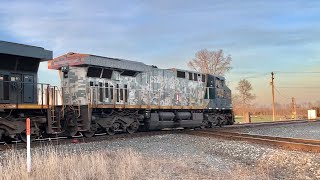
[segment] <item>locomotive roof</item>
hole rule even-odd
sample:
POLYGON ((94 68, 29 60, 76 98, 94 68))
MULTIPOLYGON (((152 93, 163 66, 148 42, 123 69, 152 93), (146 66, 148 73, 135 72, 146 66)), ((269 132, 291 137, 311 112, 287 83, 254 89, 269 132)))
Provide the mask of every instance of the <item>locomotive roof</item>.
POLYGON ((35 58, 36 59, 40 59, 41 61, 45 61, 49 60, 53 58, 52 51, 44 49, 45 48, 33 46, 29 45, 21 44, 10 42, 4 41, 0 41, 0 54, 5 54, 18 56, 35 58))
POLYGON ((137 71, 141 72, 150 70, 153 67, 140 62, 134 61, 121 59, 117 58, 105 57, 95 55, 87 54, 83 54, 70 52, 70 53, 60 56, 51 60, 50 60, 48 65, 49 69, 59 69, 63 66, 65 65, 74 66, 84 66, 82 65, 93 66, 106 67, 118 69, 123 69, 128 70, 137 71))
MULTIPOLYGON (((151 65, 147 65, 141 62, 116 58, 99 56, 90 54, 84 54, 69 52, 68 54, 62 55, 51 60, 49 60, 48 67, 50 69, 59 69, 63 66, 67 65, 72 66, 95 66, 111 68, 117 69, 130 70, 134 71, 143 72, 148 71, 156 67, 151 65)), ((204 74, 199 72, 193 71, 173 68, 171 69, 167 69, 170 70, 188 72, 189 72, 201 74, 204 74)), ((218 75, 214 75, 210 74, 210 75, 220 79, 224 81, 224 77, 218 75)))

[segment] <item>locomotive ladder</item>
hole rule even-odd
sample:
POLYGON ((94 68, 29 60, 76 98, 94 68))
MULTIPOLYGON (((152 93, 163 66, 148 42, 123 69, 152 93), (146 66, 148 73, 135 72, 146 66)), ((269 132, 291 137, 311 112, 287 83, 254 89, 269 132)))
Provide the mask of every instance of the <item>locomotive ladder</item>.
POLYGON ((49 106, 51 119, 50 126, 52 131, 54 131, 51 133, 61 133, 61 127, 60 120, 60 116, 57 116, 57 113, 60 113, 56 111, 56 104, 57 98, 56 91, 60 92, 61 91, 57 90, 55 86, 50 88, 51 92, 50 94, 51 100, 51 105, 49 106))
POLYGON ((77 123, 78 129, 79 127, 82 131, 84 124, 83 120, 80 119, 82 118, 78 118, 81 116, 81 109, 80 100, 78 100, 78 97, 76 93, 73 93, 73 95, 77 101, 75 102, 77 103, 72 102, 72 104, 73 110, 76 115, 77 119, 77 123))

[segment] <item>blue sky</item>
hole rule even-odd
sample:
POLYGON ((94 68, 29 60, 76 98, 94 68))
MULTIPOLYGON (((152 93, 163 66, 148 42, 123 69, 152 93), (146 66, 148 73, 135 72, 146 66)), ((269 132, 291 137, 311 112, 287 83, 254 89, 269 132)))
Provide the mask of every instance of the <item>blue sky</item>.
MULTIPOLYGON (((149 1, 137 0, 128 1, 82 0, 68 0, 45 1, 27 0, 23 1, 11 0, 1 0, 0 5, 0 39, 4 40, 41 46, 54 51, 55 57, 68 52, 81 52, 141 61, 147 64, 153 64, 163 68, 179 67, 187 69, 187 61, 194 57, 196 51, 205 48, 211 50, 222 49, 233 58, 233 69, 227 76, 229 85, 233 90, 240 78, 255 77, 249 79, 252 83, 259 102, 270 103, 270 88, 269 84, 271 71, 317 71, 320 63, 320 1, 303 1, 287 0, 277 1, 273 0, 265 1, 246 0, 248 1, 232 0, 226 1, 220 0, 186 1, 178 0, 149 1)), ((276 86, 313 86, 319 82, 317 74, 280 74, 276 75, 276 86)), ((289 102, 288 98, 294 96, 299 101, 315 99, 318 89, 278 89, 283 97, 278 94, 277 100, 284 103, 289 102)), ((56 72, 47 70, 46 64, 42 64, 40 70, 40 81, 47 81, 57 83, 58 76, 56 72)))

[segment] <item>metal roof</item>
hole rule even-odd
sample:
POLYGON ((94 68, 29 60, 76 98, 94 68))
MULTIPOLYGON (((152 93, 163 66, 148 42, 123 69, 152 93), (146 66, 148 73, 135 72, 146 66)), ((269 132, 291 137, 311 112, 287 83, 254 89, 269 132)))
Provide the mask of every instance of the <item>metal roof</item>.
POLYGON ((29 45, 21 44, 10 42, 4 41, 0 41, 0 54, 6 54, 19 56, 28 57, 39 59, 42 61, 47 61, 53 58, 53 54, 52 51, 44 49, 45 48, 33 46, 29 45))
POLYGON ((153 68, 154 67, 145 64, 141 62, 134 61, 115 58, 105 57, 88 54, 83 54, 70 52, 70 53, 60 56, 49 61, 48 66, 49 69, 60 69, 63 65, 76 66, 80 66, 84 65, 89 66, 96 66, 110 68, 128 70, 138 71, 140 72, 147 71, 153 68))

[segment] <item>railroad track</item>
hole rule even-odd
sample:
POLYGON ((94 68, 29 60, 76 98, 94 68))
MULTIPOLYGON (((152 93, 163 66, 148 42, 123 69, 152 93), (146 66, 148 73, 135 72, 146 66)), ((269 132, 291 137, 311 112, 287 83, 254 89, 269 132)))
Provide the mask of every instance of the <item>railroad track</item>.
MULTIPOLYGON (((232 132, 227 132, 226 130, 234 128, 240 128, 260 126, 279 125, 285 124, 318 122, 318 120, 315 121, 297 120, 294 121, 285 121, 262 123, 257 123, 237 125, 218 127, 213 129, 189 131, 191 130, 187 130, 152 131, 148 132, 137 132, 133 134, 122 133, 112 136, 101 134, 95 136, 90 138, 86 138, 82 136, 76 136, 70 139, 63 137, 58 137, 39 139, 31 143, 31 147, 35 147, 53 145, 63 145, 73 143, 76 139, 77 143, 84 143, 119 139, 135 138, 139 137, 178 133, 187 134, 206 136, 225 138, 235 140, 245 140, 253 142, 271 145, 271 144, 284 147, 288 149, 306 151, 316 152, 320 152, 320 140, 311 140, 299 139, 276 137, 264 136, 247 134, 243 134, 232 132)), ((0 151, 12 149, 22 149, 26 148, 26 144, 21 142, 15 142, 10 144, 0 143, 0 151)))
MULTIPOLYGON (((173 130, 175 131, 159 131, 141 132, 137 132, 133 134, 124 133, 118 134, 112 136, 103 134, 97 134, 97 135, 90 138, 83 137, 82 135, 76 136, 72 137, 74 138, 60 137, 53 138, 37 139, 31 143, 31 148, 37 147, 53 145, 53 146, 60 145, 64 145, 74 143, 85 143, 94 142, 105 141, 118 140, 132 138, 136 138, 150 136, 169 134, 179 133, 181 131, 177 130, 173 130)), ((18 142, 13 142, 15 143, 6 144, 4 143, 0 145, 0 151, 25 149, 26 147, 26 143, 18 142)))
POLYGON ((286 138, 288 137, 276 137, 272 136, 258 135, 243 133, 232 132, 222 131, 214 131, 210 130, 200 131, 194 130, 196 131, 189 131, 185 133, 198 136, 221 138, 231 140, 246 141, 265 145, 269 145, 280 147, 284 149, 301 151, 308 152, 320 153, 320 140, 310 139, 286 138))
POLYGON ((239 124, 229 125, 221 127, 213 127, 216 129, 235 129, 239 128, 256 127, 271 126, 284 125, 293 124, 310 123, 319 122, 320 120, 316 119, 318 120, 294 120, 276 121, 267 122, 251 123, 247 123, 239 124))

